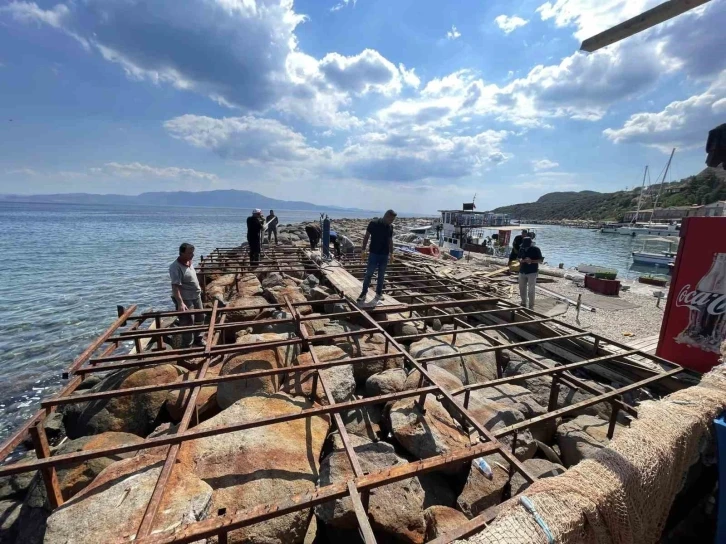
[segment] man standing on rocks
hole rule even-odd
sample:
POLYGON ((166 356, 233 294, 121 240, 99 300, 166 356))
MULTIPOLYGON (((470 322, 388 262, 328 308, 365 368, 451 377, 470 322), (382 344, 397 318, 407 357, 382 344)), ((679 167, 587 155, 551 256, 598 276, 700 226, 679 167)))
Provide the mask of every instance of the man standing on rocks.
POLYGON ((322 231, 320 227, 317 223, 313 223, 305 226, 305 231, 309 239, 311 250, 315 250, 322 236, 322 231))
MULTIPOLYGON (((189 243, 182 243, 179 249, 179 256, 169 267, 172 290, 172 295, 177 311, 187 311, 195 309, 202 310, 201 291, 196 272, 192 264, 195 247, 189 243)), ((204 321, 204 313, 186 314, 178 316, 178 324, 182 327, 197 325, 202 325, 204 321)), ((202 331, 182 334, 182 341, 181 348, 188 348, 193 342, 194 346, 205 346, 202 336, 202 331)))
POLYGON ((247 240, 249 244, 250 260, 250 265, 254 267, 258 265, 260 258, 262 233, 264 226, 264 221, 261 209, 254 209, 252 215, 248 217, 246 222, 247 226, 247 240))
POLYGON ((268 244, 272 243, 271 242, 272 236, 274 234, 275 241, 275 245, 279 244, 278 243, 278 236, 277 229, 279 220, 272 209, 269 214, 266 218, 267 230, 268 240, 268 244))
POLYGON ((394 211, 389 209, 382 218, 376 218, 369 223, 362 245, 362 257, 364 258, 369 239, 371 240, 366 272, 364 278, 362 291, 356 302, 363 303, 367 294, 373 274, 378 271, 376 295, 373 301, 377 303, 383 296, 384 277, 388 261, 393 259, 393 229, 392 225, 397 215, 394 211))
POLYGON ((536 280, 538 273, 538 267, 543 261, 543 257, 540 249, 532 244, 532 238, 527 236, 522 239, 521 246, 519 250, 518 257, 520 263, 519 282, 521 305, 530 309, 534 309, 535 301, 535 292, 536 280))

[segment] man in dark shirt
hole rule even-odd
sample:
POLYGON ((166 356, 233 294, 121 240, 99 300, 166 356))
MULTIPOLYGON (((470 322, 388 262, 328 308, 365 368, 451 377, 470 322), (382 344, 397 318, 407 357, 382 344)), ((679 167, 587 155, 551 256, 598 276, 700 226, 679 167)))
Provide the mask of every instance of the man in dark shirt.
POLYGON ((306 225, 305 230, 308 236, 311 248, 311 250, 315 250, 322 236, 322 231, 320 227, 317 223, 306 225))
POLYGON ((268 240, 268 244, 270 244, 272 239, 272 235, 274 234, 275 242, 276 246, 278 243, 278 232, 277 234, 278 218, 271 209, 269 214, 266 218, 267 230, 268 240))
POLYGON ((530 309, 534 309, 536 280, 538 273, 538 267, 543 261, 543 257, 539 248, 533 245, 531 237, 523 237, 518 255, 520 264, 519 283, 521 301, 521 305, 530 309))
POLYGON ((257 266, 260 260, 261 246, 261 237, 264 225, 264 221, 261 209, 254 209, 252 215, 248 217, 246 222, 247 226, 247 240, 249 244, 250 260, 250 266, 257 266))
POLYGON ((358 303, 363 303, 367 294, 373 274, 378 270, 376 297, 372 300, 377 303, 382 297, 385 271, 389 261, 393 256, 393 229, 392 225, 397 215, 393 210, 388 210, 383 217, 372 220, 367 227, 362 246, 363 255, 365 255, 366 247, 370 238, 370 253, 368 257, 367 266, 361 294, 357 300, 358 303))
POLYGON ((517 235, 514 239, 512 243, 512 250, 510 254, 509 261, 510 263, 517 260, 519 252, 523 239, 528 236, 528 232, 525 228, 524 230, 522 230, 520 235, 517 235))

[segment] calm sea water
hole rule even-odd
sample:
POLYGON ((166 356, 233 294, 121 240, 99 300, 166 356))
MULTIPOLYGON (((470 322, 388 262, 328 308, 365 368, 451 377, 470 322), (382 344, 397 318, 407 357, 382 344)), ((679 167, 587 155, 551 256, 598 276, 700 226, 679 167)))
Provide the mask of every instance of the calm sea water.
MULTIPOLYGON (((189 241, 195 245, 197 255, 207 254, 213 248, 236 245, 244 240, 246 210, 166 207, 123 207, 41 204, 0 203, 0 254, 4 258, 0 271, 0 438, 4 437, 37 407, 39 401, 62 385, 60 374, 83 349, 116 318, 116 305, 139 304, 140 309, 170 309, 168 277, 168 265, 176 256, 180 242, 189 241)), ((629 237, 561 227, 537 226, 537 242, 550 264, 564 263, 569 267, 585 262, 618 268, 623 275, 630 275, 630 252, 642 245, 629 237)), ((319 212, 276 210, 282 224, 319 218, 319 212)), ((329 211, 331 218, 367 217, 371 214, 329 211)))

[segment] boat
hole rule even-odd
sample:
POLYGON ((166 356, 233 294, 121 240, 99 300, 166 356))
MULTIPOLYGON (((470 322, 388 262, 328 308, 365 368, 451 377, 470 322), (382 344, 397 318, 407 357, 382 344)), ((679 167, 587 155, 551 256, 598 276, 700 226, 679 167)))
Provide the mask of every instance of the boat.
POLYGON ((617 275, 617 269, 605 267, 597 265, 587 264, 582 263, 576 267, 578 271, 584 274, 612 274, 617 275))
POLYGON ((600 232, 603 233, 618 233, 618 229, 622 226, 618 223, 607 223, 600 228, 600 232))
POLYGON ((673 244, 676 242, 667 238, 649 238, 644 240, 642 251, 636 251, 632 252, 633 259, 634 263, 641 264, 664 266, 669 266, 674 263, 677 253, 673 251, 673 244), (647 251, 648 244, 655 242, 664 242, 669 244, 669 250, 657 252, 647 251))
POLYGON ((650 223, 637 223, 635 224, 617 229, 618 234, 631 236, 642 235, 677 237, 680 236, 680 225, 675 223, 665 225, 650 223))

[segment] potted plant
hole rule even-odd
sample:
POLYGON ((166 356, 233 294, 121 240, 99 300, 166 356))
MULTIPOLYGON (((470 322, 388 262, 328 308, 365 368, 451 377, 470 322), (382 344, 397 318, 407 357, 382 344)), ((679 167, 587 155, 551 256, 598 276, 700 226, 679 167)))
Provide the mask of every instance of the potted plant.
POLYGON ((616 274, 610 273, 594 273, 585 275, 585 287, 597 293, 612 296, 617 296, 620 290, 621 284, 620 280, 615 280, 616 274))

